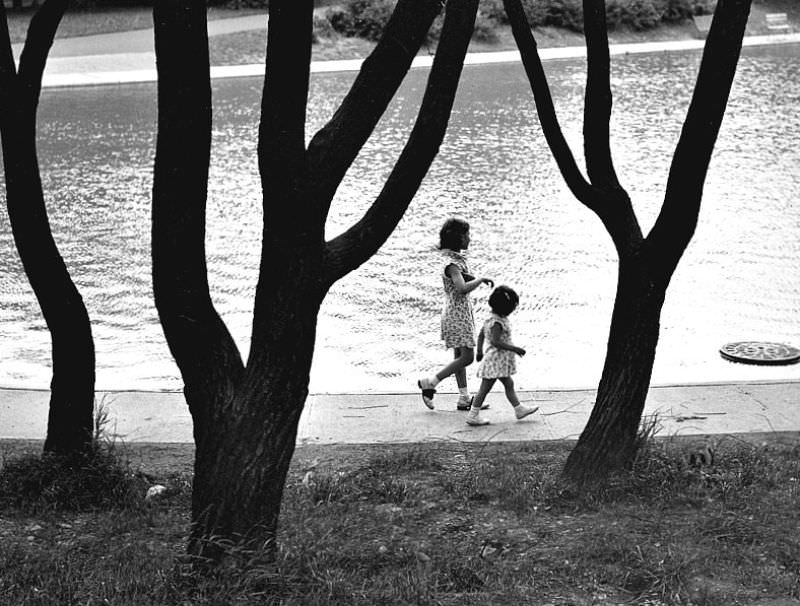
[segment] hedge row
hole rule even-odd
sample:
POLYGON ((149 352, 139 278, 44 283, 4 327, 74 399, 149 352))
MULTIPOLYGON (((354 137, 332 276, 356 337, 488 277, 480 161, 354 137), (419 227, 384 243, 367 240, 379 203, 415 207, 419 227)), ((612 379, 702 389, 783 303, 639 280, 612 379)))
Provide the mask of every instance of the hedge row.
MULTIPOLYGON (((680 22, 694 15, 710 14, 717 0, 607 0, 606 9, 609 29, 627 27, 637 30, 651 29, 663 23, 680 22)), ((327 16, 334 30, 348 36, 355 36, 374 40, 378 38, 392 11, 396 0, 344 0, 339 8, 329 10, 327 16)), ((521 0, 532 26, 555 26, 581 32, 582 28, 582 0, 521 0)), ((506 24, 507 20, 502 0, 482 0, 476 26, 476 38, 491 39, 494 26, 498 24, 506 24)), ((431 36, 436 38, 436 26, 431 36)))

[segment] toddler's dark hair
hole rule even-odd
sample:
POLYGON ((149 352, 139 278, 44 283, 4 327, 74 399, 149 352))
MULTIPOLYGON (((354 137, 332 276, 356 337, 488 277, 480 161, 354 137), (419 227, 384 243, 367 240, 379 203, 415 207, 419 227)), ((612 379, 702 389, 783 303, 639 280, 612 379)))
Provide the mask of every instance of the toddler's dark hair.
POLYGON ((461 239, 463 235, 469 231, 469 223, 464 219, 457 216, 447 218, 440 231, 440 249, 461 250, 461 239))
POLYGON ((514 290, 509 287, 504 285, 500 285, 494 289, 489 298, 489 304, 493 312, 500 316, 505 317, 515 310, 519 302, 519 296, 514 290))

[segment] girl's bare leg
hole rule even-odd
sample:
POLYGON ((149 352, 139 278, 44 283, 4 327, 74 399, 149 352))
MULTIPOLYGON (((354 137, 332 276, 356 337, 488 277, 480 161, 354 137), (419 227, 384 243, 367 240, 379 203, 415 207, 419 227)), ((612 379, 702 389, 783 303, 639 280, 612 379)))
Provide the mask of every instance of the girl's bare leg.
POLYGON ((464 369, 472 363, 474 359, 474 349, 471 347, 461 347, 455 349, 456 356, 453 361, 446 366, 435 375, 438 381, 440 381, 460 370, 464 370, 464 385, 466 385, 466 373, 464 369))
MULTIPOLYGON (((465 368, 460 368, 454 372, 455 377, 458 388, 463 388, 467 387, 467 377, 465 368)), ((460 348, 454 348, 454 360, 457 360, 460 356, 460 348)))

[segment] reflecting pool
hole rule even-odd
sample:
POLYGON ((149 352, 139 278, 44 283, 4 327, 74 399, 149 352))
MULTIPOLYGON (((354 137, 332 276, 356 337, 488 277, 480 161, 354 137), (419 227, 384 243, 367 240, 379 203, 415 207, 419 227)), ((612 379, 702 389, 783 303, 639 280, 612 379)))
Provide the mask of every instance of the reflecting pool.
MULTIPOLYGON (((520 388, 595 387, 601 371, 616 281, 616 256, 601 222, 569 194, 540 133, 530 91, 520 63, 466 67, 448 132, 433 167, 394 234, 374 258, 333 287, 322 308, 311 388, 314 392, 410 391, 418 375, 434 371, 451 357, 438 341, 441 298, 440 261, 435 248, 440 223, 451 213, 463 214, 472 224, 470 259, 473 269, 519 291, 522 304, 512 317, 516 342, 527 349, 516 378, 520 388)), ((798 45, 745 49, 709 172, 698 228, 667 293, 653 383, 800 378, 800 366, 769 368, 738 365, 721 360, 717 349, 728 341, 763 340, 800 344, 800 150, 800 49, 798 45)), ((150 282, 149 219, 156 117, 154 84, 46 90, 41 102, 39 152, 53 233, 90 310, 97 349, 99 389, 176 389, 182 386, 155 313, 150 282)), ((207 248, 213 299, 246 356, 259 255, 261 216, 256 141, 261 81, 257 79, 215 80, 213 154, 209 188, 207 248)), ((658 214, 670 161, 689 102, 700 54, 686 52, 614 57, 612 84, 615 96, 611 139, 618 176, 630 193, 645 232, 658 214)), ((50 338, 16 254, 5 213, 0 224, 0 387, 48 387, 50 376, 50 338)), ((357 220, 374 200, 407 138, 424 88, 427 70, 414 70, 337 192, 327 229, 332 237, 357 220)), ((581 156, 582 101, 585 73, 583 60, 559 60, 545 64, 564 131, 577 156, 581 156)), ((353 73, 314 75, 308 117, 308 138, 328 119, 354 79, 353 73)), ((487 315, 488 288, 475 291, 477 321, 487 315)))

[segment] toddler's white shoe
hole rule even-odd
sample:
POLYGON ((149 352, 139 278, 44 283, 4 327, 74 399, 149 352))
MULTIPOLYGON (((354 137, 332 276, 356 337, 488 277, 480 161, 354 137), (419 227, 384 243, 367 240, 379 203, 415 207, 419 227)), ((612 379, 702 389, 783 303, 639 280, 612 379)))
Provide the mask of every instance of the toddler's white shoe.
POLYGON ((479 426, 486 425, 490 423, 488 419, 480 417, 480 410, 473 408, 471 408, 467 416, 466 421, 467 424, 473 426, 479 426))
POLYGON ((539 407, 538 406, 530 407, 520 404, 514 408, 515 415, 517 420, 522 419, 538 411, 539 407))

